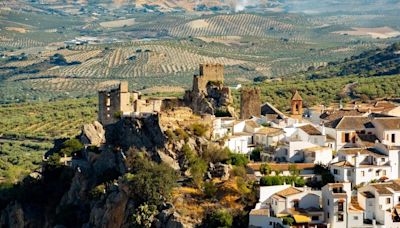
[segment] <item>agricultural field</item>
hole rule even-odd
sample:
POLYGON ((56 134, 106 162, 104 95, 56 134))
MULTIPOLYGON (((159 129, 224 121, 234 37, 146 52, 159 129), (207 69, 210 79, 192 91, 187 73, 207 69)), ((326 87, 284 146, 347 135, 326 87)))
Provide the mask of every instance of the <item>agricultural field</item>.
MULTIPOLYGON (((122 7, 112 7, 112 5, 82 3, 86 7, 79 8, 75 2, 43 1, 41 5, 34 2, 28 4, 21 0, 0 3, 4 6, 0 11, 0 103, 4 104, 36 100, 40 101, 57 98, 70 98, 92 96, 103 82, 110 80, 128 80, 132 89, 143 90, 165 86, 179 87, 183 90, 190 87, 192 75, 197 73, 199 63, 220 63, 225 65, 226 81, 229 85, 251 82, 255 77, 282 78, 312 67, 324 66, 333 61, 338 61, 372 48, 382 48, 399 39, 395 34, 400 30, 395 12, 390 10, 384 17, 378 9, 375 13, 372 7, 360 14, 347 14, 339 15, 332 12, 324 14, 290 13, 284 11, 286 3, 288 12, 294 9, 295 4, 288 3, 248 1, 244 11, 235 12, 234 1, 225 3, 234 11, 221 10, 213 11, 195 11, 190 0, 181 12, 170 1, 141 1, 134 7, 127 2, 117 1, 122 7), (62 55, 68 64, 45 65, 53 55, 62 55), (373 32, 373 35, 347 34, 342 31, 351 31, 354 27, 365 33, 373 32), (86 39, 90 41, 82 45, 74 45, 75 39, 86 39), (279 10, 262 10, 266 7, 274 7, 279 10)), ((218 1, 199 1, 207 7, 223 7, 218 1)))

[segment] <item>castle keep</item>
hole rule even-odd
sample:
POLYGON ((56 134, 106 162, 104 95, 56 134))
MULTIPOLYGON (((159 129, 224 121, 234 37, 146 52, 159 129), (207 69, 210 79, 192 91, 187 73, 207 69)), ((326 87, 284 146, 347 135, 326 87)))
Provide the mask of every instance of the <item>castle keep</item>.
POLYGON ((240 118, 243 119, 248 119, 252 117, 253 116, 259 117, 261 114, 261 102, 260 97, 261 93, 259 88, 245 88, 241 90, 241 95, 240 114, 240 118))
POLYGON ((207 91, 206 87, 209 82, 218 82, 216 81, 223 83, 224 81, 224 66, 221 64, 200 64, 199 71, 199 75, 195 75, 193 78, 193 86, 192 91, 197 92, 202 92, 206 93, 207 91))

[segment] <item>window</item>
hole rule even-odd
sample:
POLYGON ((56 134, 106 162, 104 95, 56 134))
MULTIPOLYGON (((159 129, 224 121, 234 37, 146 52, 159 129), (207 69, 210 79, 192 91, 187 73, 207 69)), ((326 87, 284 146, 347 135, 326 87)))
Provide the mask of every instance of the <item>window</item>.
POLYGON ((383 175, 386 176, 386 170, 383 170, 383 175))
POLYGON ((385 162, 385 158, 381 158, 381 162, 385 162))
POLYGON ((350 142, 350 133, 345 133, 345 137, 344 141, 347 143, 350 142))
POLYGON ((376 171, 376 176, 379 176, 379 170, 376 171))
POLYGON ((390 204, 391 202, 391 198, 386 198, 386 204, 390 204))
POLYGON ((344 210, 344 203, 342 202, 338 202, 338 211, 343 212, 344 210))
POLYGON ((351 170, 347 170, 347 176, 350 177, 351 177, 351 174, 352 176, 351 170))
POLYGON ((327 216, 328 220, 330 216, 329 212, 328 211, 327 216))
POLYGON ((269 225, 272 226, 273 224, 273 222, 269 222, 269 225))
POLYGON ((358 220, 358 216, 353 216, 353 220, 358 220))
POLYGON ((391 137, 391 142, 394 143, 395 143, 395 134, 392 134, 391 137))
POLYGON ((338 174, 338 170, 336 169, 333 170, 333 171, 336 176, 338 174))
POLYGON ((318 221, 319 220, 319 216, 312 216, 312 221, 318 221))
POLYGON ((400 203, 400 197, 399 195, 398 200, 400 203))
POLYGON ((362 178, 363 177, 365 176, 365 171, 361 171, 362 178))
POLYGON ((299 200, 293 200, 292 203, 292 207, 294 208, 298 208, 299 206, 299 200))
MULTIPOLYGON (((327 203, 328 207, 330 203, 329 199, 328 198, 327 203)), ((399 198, 400 200, 400 197, 399 198)), ((329 217, 329 216, 328 215, 328 217, 329 217)))
POLYGON ((343 222, 344 221, 344 217, 343 214, 338 214, 337 221, 339 222, 343 222))

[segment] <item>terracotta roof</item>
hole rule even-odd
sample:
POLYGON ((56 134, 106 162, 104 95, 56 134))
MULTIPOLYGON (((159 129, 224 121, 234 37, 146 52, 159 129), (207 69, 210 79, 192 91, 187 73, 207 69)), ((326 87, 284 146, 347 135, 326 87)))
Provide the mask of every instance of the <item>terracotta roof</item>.
POLYGON ((333 166, 340 167, 354 167, 354 165, 347 161, 340 161, 338 162, 330 164, 333 166))
POLYGON ((361 193, 364 197, 369 198, 375 198, 374 194, 369 191, 364 191, 366 192, 360 192, 360 195, 361 193))
POLYGON ((369 185, 376 189, 376 191, 380 194, 392 194, 392 190, 393 191, 399 192, 400 190, 400 181, 398 180, 394 180, 394 181, 382 183, 371 184, 369 185))
POLYGON ((253 209, 252 211, 251 209, 250 215, 253 215, 258 216, 256 215, 263 216, 270 216, 270 213, 268 209, 253 209))
POLYGON ((362 112, 358 110, 352 109, 347 110, 345 109, 340 109, 342 110, 327 111, 323 112, 320 116, 320 118, 328 122, 331 121, 333 121, 341 118, 345 116, 361 116, 365 114, 365 112, 362 112))
POLYGON ((358 153, 364 155, 366 154, 369 155, 376 157, 386 157, 388 156, 384 154, 377 150, 378 149, 372 148, 345 148, 340 150, 339 149, 338 153, 342 153, 348 155, 357 155, 358 153))
POLYGON ((385 130, 400 130, 400 117, 388 117, 386 118, 375 118, 373 122, 375 123, 375 122, 382 126, 385 130))
POLYGON ((266 127, 264 127, 260 129, 256 132, 256 134, 260 134, 271 135, 271 136, 283 134, 285 132, 281 129, 277 128, 266 127))
POLYGON ((299 127, 301 129, 309 135, 321 135, 321 132, 315 127, 310 124, 309 124, 299 127))
POLYGON ((349 209, 353 211, 364 211, 364 209, 360 206, 358 201, 357 196, 352 196, 351 199, 350 205, 349 209))
POLYGON ((303 100, 298 91, 296 90, 294 94, 295 95, 293 95, 291 100, 294 101, 302 101, 303 100))
POLYGON ((245 124, 254 128, 257 128, 261 126, 254 121, 252 120, 247 120, 246 119, 245 124))
POLYGON ((282 190, 276 193, 275 195, 277 195, 281 197, 286 198, 288 196, 300 193, 301 192, 303 191, 301 190, 300 190, 294 187, 290 186, 289 188, 282 190))
POLYGON ((341 130, 356 130, 368 128, 372 128, 374 127, 371 122, 371 119, 367 117, 357 116, 345 116, 340 119, 326 124, 330 127, 341 130))
MULTIPOLYGON (((311 169, 315 167, 315 164, 313 163, 266 163, 270 166, 271 170, 282 171, 288 171, 290 165, 295 165, 298 170, 309 169, 311 169)), ((247 166, 254 170, 260 170, 260 166, 264 163, 249 163, 247 166)))
POLYGON ((399 107, 393 103, 386 101, 377 101, 374 105, 375 108, 380 108, 384 110, 382 111, 389 111, 397 107, 399 107))
POLYGON ((364 146, 371 147, 375 145, 375 142, 379 142, 379 139, 375 136, 377 135, 369 134, 357 134, 358 137, 360 141, 364 146))

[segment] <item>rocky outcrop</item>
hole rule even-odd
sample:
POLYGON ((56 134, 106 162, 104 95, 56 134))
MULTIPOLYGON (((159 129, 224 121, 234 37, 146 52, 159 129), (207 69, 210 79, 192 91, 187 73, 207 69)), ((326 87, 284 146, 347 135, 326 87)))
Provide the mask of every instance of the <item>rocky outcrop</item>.
POLYGON ((95 121, 91 124, 85 124, 82 129, 82 132, 80 138, 81 142, 85 144, 85 145, 89 145, 100 146, 100 145, 106 143, 105 132, 101 123, 97 121, 95 121))
POLYGON ((219 163, 215 164, 211 163, 209 165, 208 171, 209 169, 209 174, 208 176, 212 178, 219 178, 222 180, 228 180, 230 176, 229 172, 230 170, 230 166, 226 164, 219 163))
POLYGON ((232 108, 233 100, 230 88, 223 86, 222 82, 209 82, 206 86, 206 91, 186 91, 184 99, 186 104, 191 107, 194 113, 201 114, 213 114, 211 115, 219 114, 223 114, 227 116, 236 116, 233 107, 232 108))
POLYGON ((163 148, 166 142, 166 138, 160 126, 159 121, 159 115, 147 115, 149 116, 137 117, 126 117, 118 121, 117 123, 106 126, 106 138, 107 144, 115 147, 119 147, 126 152, 129 148, 143 149, 153 151, 157 148, 163 148))

